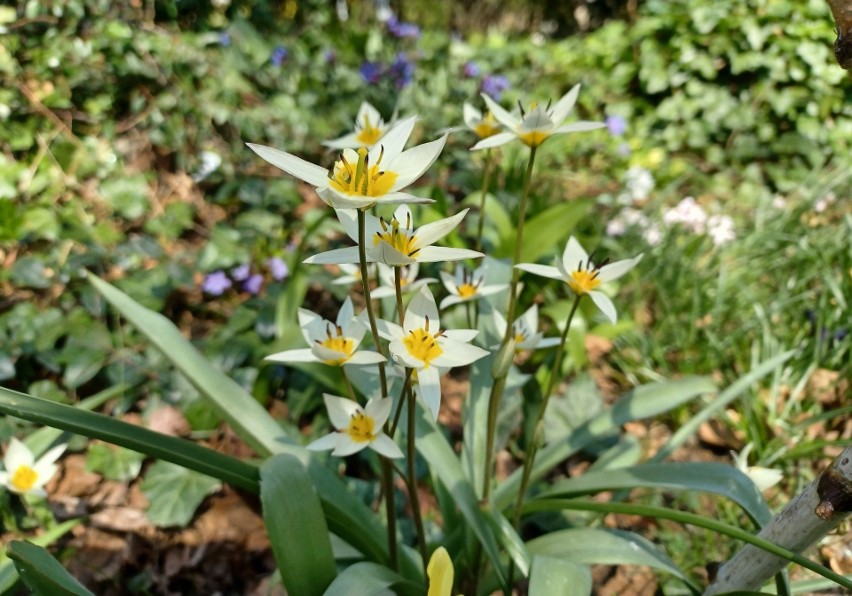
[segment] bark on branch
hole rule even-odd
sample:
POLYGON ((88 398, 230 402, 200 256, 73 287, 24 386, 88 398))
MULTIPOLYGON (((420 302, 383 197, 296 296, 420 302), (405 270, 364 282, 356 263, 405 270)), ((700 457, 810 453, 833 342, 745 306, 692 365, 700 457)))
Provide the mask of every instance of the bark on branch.
MULTIPOLYGON (((801 553, 839 525, 852 511, 852 447, 848 447, 814 481, 767 524, 759 534, 760 537, 797 553, 801 553)), ((756 591, 789 562, 752 545, 746 545, 719 569, 716 579, 705 592, 705 596, 739 590, 756 591)))
POLYGON ((842 68, 852 71, 852 0, 827 0, 835 20, 837 31, 837 38, 834 46, 835 56, 838 63, 842 68))

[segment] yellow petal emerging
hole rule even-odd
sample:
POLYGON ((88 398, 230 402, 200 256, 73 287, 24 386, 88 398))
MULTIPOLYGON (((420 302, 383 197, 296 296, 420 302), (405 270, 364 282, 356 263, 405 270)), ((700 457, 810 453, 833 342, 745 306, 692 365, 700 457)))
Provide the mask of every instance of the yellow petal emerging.
POLYGON ((447 551, 443 546, 435 550, 430 559, 427 568, 427 573, 429 580, 428 596, 452 596, 452 590, 454 578, 454 569, 452 561, 447 551))

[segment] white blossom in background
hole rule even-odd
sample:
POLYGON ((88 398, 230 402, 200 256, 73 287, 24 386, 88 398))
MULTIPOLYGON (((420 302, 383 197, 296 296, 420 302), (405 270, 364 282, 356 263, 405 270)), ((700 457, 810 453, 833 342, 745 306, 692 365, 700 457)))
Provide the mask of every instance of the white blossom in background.
MULTIPOLYGON (((361 285, 361 274, 360 265, 358 264, 343 263, 338 265, 343 274, 334 279, 331 283, 335 285, 350 285, 356 283, 361 285)), ((375 273, 375 264, 368 264, 368 275, 370 275, 370 269, 373 269, 373 273, 375 273)))
POLYGON ((484 117, 481 112, 466 101, 463 105, 463 117, 465 126, 471 130, 481 139, 487 138, 501 132, 502 128, 500 124, 495 118, 491 111, 487 111, 484 117))
POLYGON ((331 423, 337 430, 310 443, 306 448, 315 451, 332 450, 332 456, 348 456, 369 447, 387 458, 400 458, 404 456, 394 441, 383 432, 382 428, 390 415, 393 401, 389 398, 370 399, 363 409, 353 400, 327 394, 323 395, 331 423))
POLYGON ((354 131, 336 139, 324 141, 321 144, 334 149, 356 149, 360 147, 370 148, 377 144, 393 126, 393 122, 385 123, 377 109, 368 102, 363 101, 356 116, 354 131))
POLYGON ((617 237, 625 234, 627 230, 634 226, 638 226, 644 230, 648 228, 649 224, 648 218, 639 210, 630 208, 624 209, 615 217, 608 222, 606 228, 607 235, 611 237, 617 237))
POLYGON ((47 496, 44 487, 57 471, 58 467, 55 462, 66 449, 66 445, 60 445, 48 451, 37 460, 34 455, 26 445, 13 437, 6 449, 3 463, 5 470, 0 473, 0 483, 10 491, 19 494, 31 494, 39 496, 47 496))
POLYGON ((644 201, 649 198, 651 192, 655 187, 655 182, 653 176, 649 170, 638 166, 633 166, 626 171, 624 179, 625 188, 625 192, 619 195, 618 200, 622 205, 630 205, 644 201))
MULTIPOLYGON (((554 347, 559 344, 561 338, 544 338, 542 333, 538 331, 538 304, 534 304, 514 321, 512 329, 516 352, 554 347)), ((507 330, 507 322, 505 318, 496 308, 493 313, 497 337, 504 338, 507 330)), ((499 345, 491 349, 499 349, 499 345)))
POLYGON ((220 155, 211 151, 203 151, 199 154, 200 162, 197 170, 192 176, 192 180, 197 183, 204 180, 218 169, 222 163, 222 159, 220 155))
POLYGON ((649 246, 656 246, 661 242, 662 238, 662 233, 659 226, 655 223, 649 225, 643 232, 643 237, 649 246))
POLYGON ((748 466, 748 457, 753 447, 752 442, 742 449, 739 454, 733 451, 730 452, 734 460, 735 466, 752 480, 761 493, 775 485, 783 478, 782 471, 756 466, 748 466))
POLYGON ((707 233, 711 238, 715 246, 720 246, 733 240, 736 238, 733 219, 729 216, 725 215, 714 215, 709 218, 707 222, 707 233))
MULTIPOLYGON (((437 278, 422 278, 418 279, 420 264, 416 262, 409 265, 401 267, 400 278, 401 284, 401 289, 403 294, 416 292, 425 285, 437 282, 437 278)), ((378 271, 379 286, 371 292, 371 297, 375 299, 390 297, 395 297, 396 293, 394 267, 389 266, 382 263, 377 263, 378 271)))
POLYGON ((780 210, 785 209, 787 204, 786 199, 782 196, 777 194, 773 196, 772 205, 775 209, 780 210))
POLYGON ((493 295, 508 289, 508 284, 485 284, 485 270, 483 266, 469 272, 463 265, 457 265, 453 276, 445 272, 440 272, 441 279, 449 294, 440 302, 440 308, 444 309, 452 305, 479 299, 486 296, 493 295))
POLYGON ((821 213, 827 210, 828 207, 835 202, 837 198, 835 192, 828 192, 819 199, 814 205, 814 209, 817 213, 821 213))
POLYGON ((705 211, 696 201, 693 197, 689 196, 681 200, 678 205, 665 211, 663 215, 663 222, 669 226, 680 224, 694 233, 699 234, 704 233, 708 217, 705 211))

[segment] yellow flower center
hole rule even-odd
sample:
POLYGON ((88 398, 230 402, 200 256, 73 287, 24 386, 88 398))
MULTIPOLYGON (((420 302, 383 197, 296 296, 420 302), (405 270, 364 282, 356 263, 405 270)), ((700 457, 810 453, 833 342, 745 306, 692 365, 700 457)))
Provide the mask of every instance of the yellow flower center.
POLYGON ((570 288, 576 293, 580 295, 585 294, 593 290, 599 286, 601 282, 597 277, 599 272, 596 270, 578 270, 571 273, 570 278, 567 282, 570 288))
POLYGON ((492 113, 488 111, 485 117, 472 128, 479 138, 483 139, 494 135, 500 132, 500 128, 495 119, 492 113))
POLYGON ((359 443, 364 442, 371 442, 375 439, 374 428, 374 422, 373 418, 359 411, 351 416, 349 425, 346 431, 352 440, 359 443))
POLYGON ((427 329, 420 328, 410 332, 402 341, 411 356, 416 359, 421 360, 424 364, 424 368, 428 367, 431 361, 441 355, 443 351, 438 344, 434 336, 429 333, 427 329))
POLYGON ((33 488, 38 478, 37 472, 33 469, 25 465, 20 465, 15 471, 11 478, 11 484, 17 489, 22 492, 26 492, 33 488))
POLYGON ((356 137, 358 142, 368 147, 372 146, 382 137, 382 129, 377 126, 373 126, 369 119, 365 117, 364 125, 361 129, 356 137))
POLYGON ((477 292, 477 286, 469 283, 465 283, 458 286, 458 294, 463 298, 468 298, 474 296, 477 292))
POLYGON ((532 131, 526 132, 519 135, 520 140, 527 145, 531 147, 537 147, 540 145, 550 136, 549 133, 538 130, 534 130, 532 131))
POLYGON ((382 218, 380 218, 380 224, 383 231, 377 232, 373 240, 374 246, 383 241, 387 242, 393 248, 404 255, 415 259, 420 248, 414 248, 416 241, 416 235, 412 234, 410 217, 408 217, 404 229, 400 222, 394 217, 389 224, 382 218))
POLYGON ((335 332, 333 335, 331 325, 327 329, 327 337, 324 341, 316 340, 316 343, 328 349, 345 354, 342 358, 326 360, 324 363, 335 366, 340 366, 349 360, 354 350, 354 341, 342 335, 342 328, 338 326, 333 327, 335 332))
POLYGON ((515 344, 519 344, 525 341, 526 337, 524 333, 522 332, 517 332, 514 337, 515 344))
POLYGON ((340 160, 335 162, 333 170, 330 176, 330 186, 336 190, 345 194, 377 197, 387 194, 391 189, 397 178, 397 173, 381 170, 382 154, 375 165, 369 165, 368 150, 362 147, 357 150, 358 160, 357 164, 351 164, 342 154, 340 160))

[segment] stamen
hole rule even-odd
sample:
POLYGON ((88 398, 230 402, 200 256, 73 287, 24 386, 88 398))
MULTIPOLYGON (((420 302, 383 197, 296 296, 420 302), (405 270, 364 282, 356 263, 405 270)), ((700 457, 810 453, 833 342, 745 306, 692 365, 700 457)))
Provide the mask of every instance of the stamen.
POLYGON ((522 118, 525 118, 526 115, 523 107, 520 100, 518 100, 518 105, 522 118))
POLYGON ((428 315, 426 316, 425 317, 425 329, 428 333, 429 329, 429 319, 428 315))

